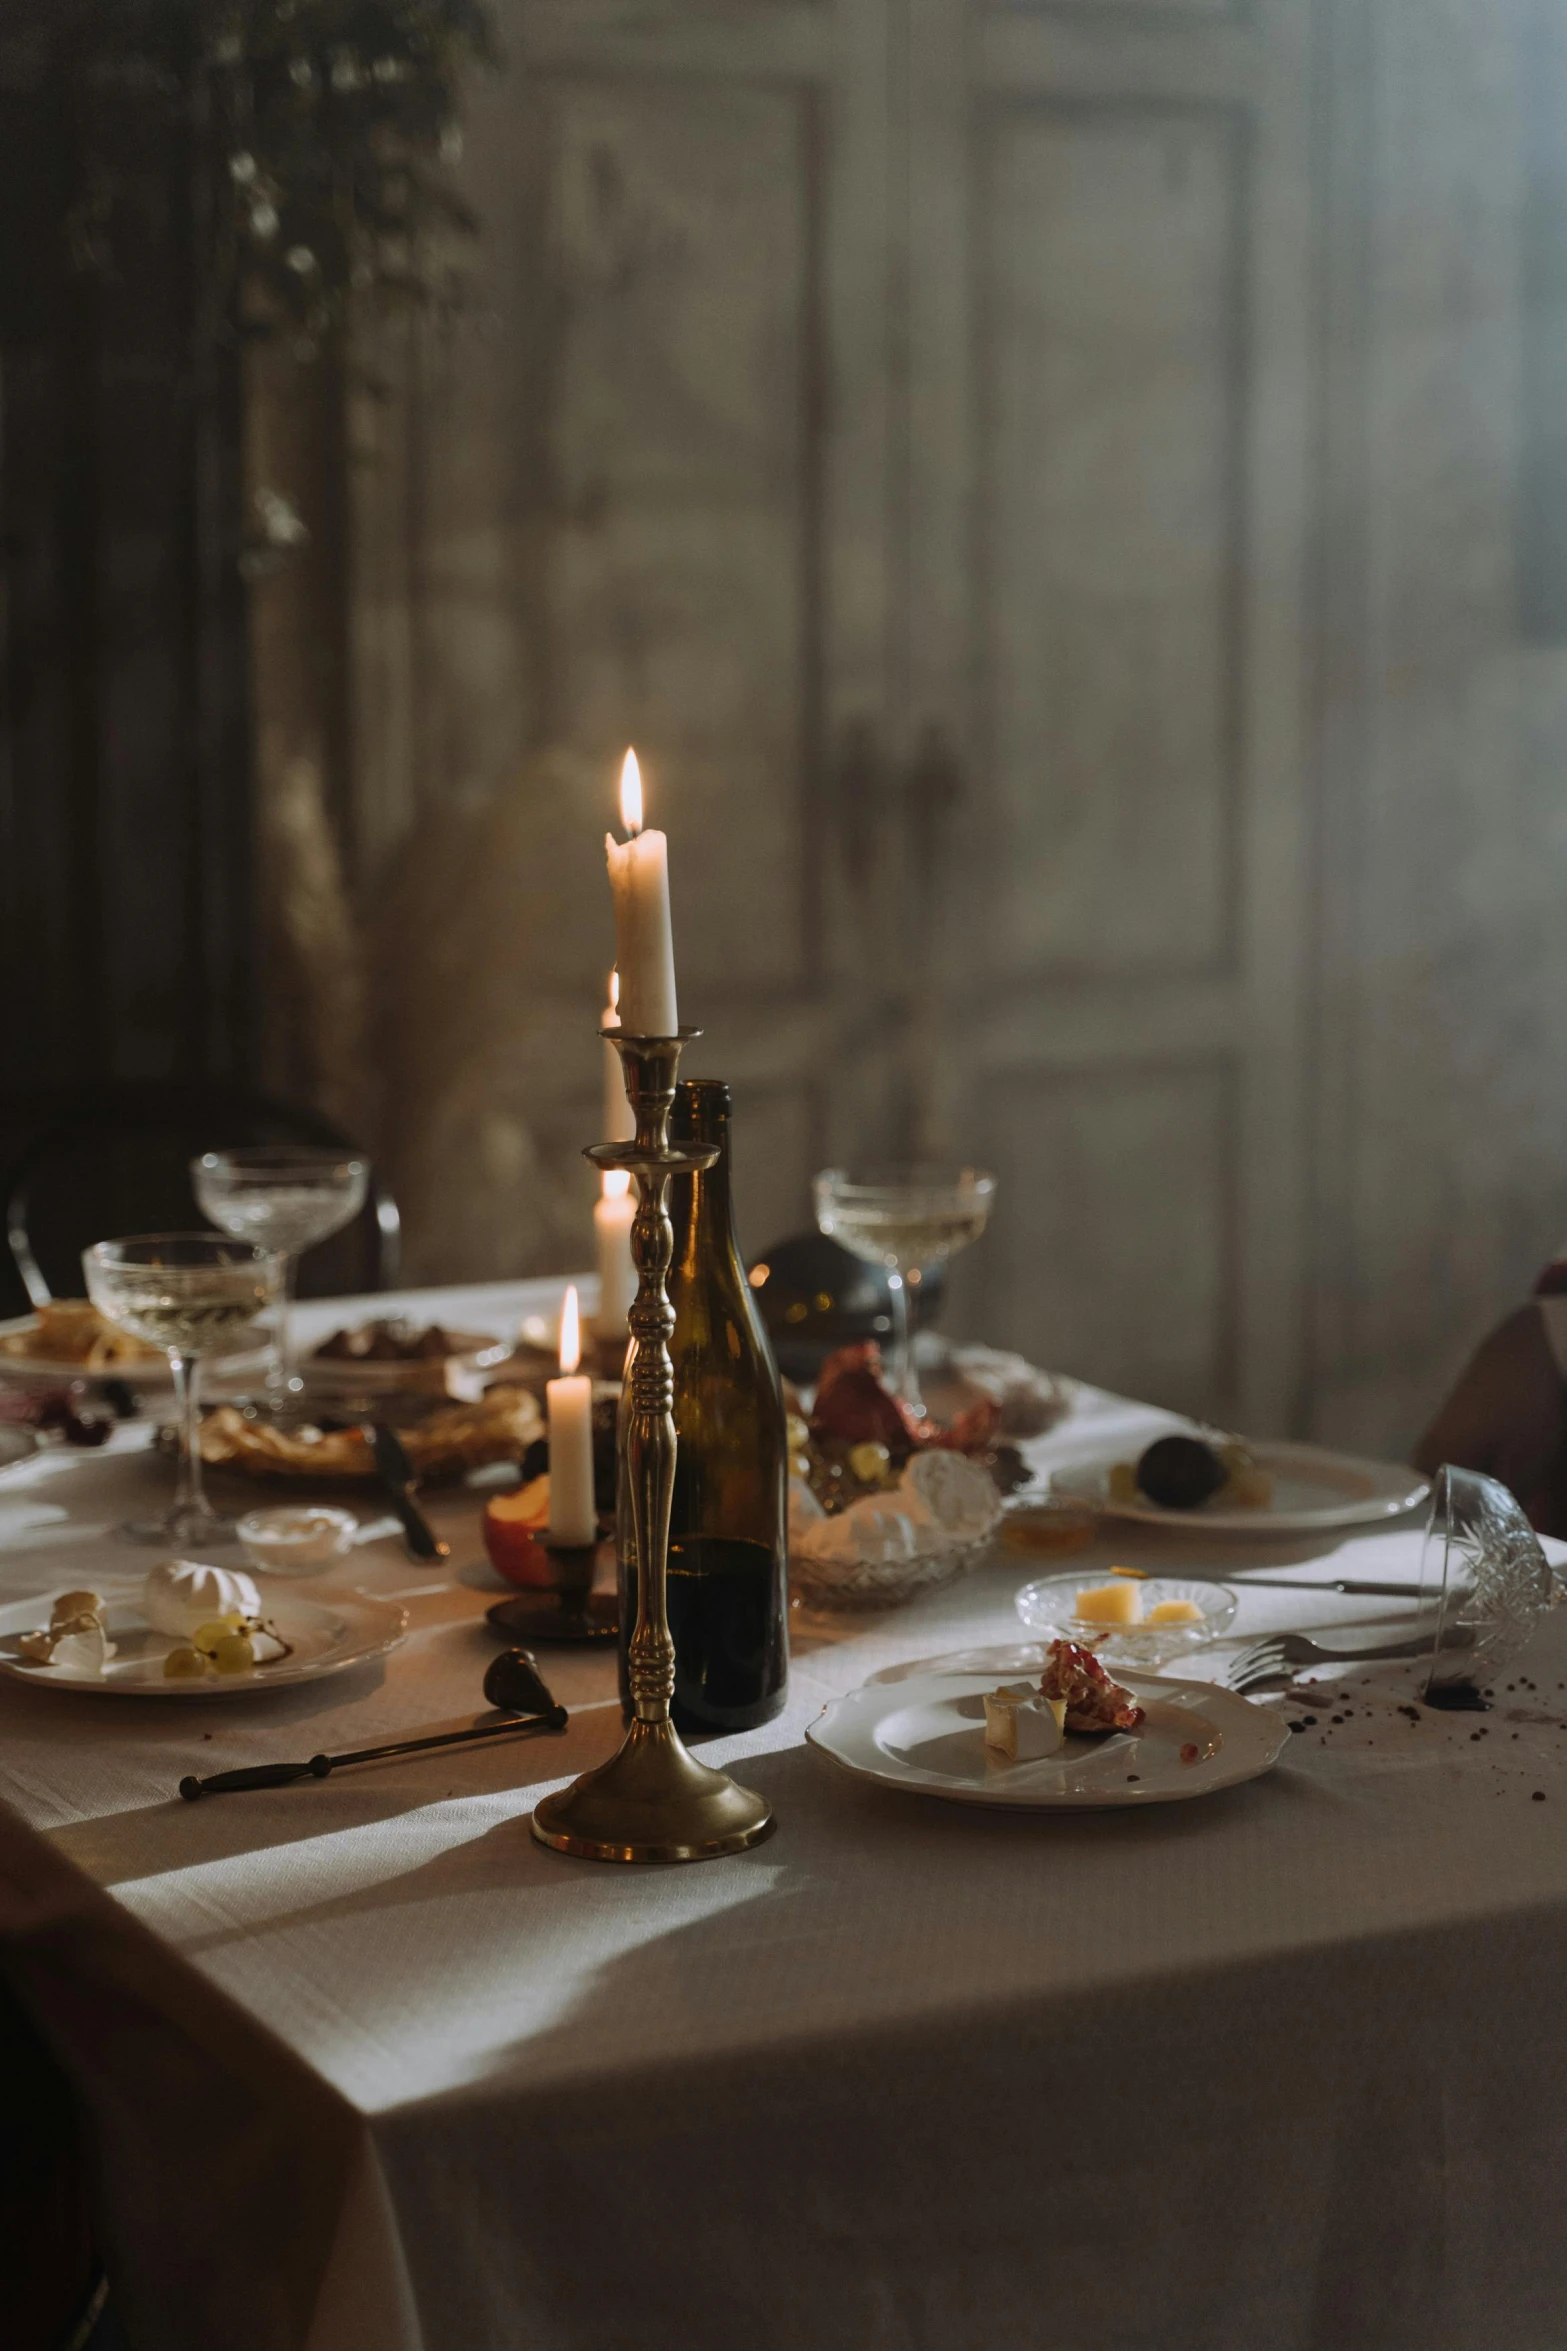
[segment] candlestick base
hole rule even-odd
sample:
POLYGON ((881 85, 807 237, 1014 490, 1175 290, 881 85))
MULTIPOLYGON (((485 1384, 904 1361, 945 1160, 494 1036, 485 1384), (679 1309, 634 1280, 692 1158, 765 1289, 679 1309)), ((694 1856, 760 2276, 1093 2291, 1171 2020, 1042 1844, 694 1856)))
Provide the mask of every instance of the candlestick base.
POLYGON ((541 1801, 532 1815, 532 1834, 542 1845, 583 1858, 627 1862, 699 1860, 742 1851, 764 1840, 777 1824, 764 1799, 696 1761, 667 1721, 633 1720, 622 1748, 609 1762, 541 1801))

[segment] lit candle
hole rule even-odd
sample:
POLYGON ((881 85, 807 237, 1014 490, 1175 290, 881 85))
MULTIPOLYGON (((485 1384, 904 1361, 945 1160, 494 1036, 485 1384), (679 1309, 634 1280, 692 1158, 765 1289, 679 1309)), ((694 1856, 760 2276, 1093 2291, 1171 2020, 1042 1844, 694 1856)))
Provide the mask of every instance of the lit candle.
POLYGON ((630 1193, 631 1177, 625 1170, 605 1170, 601 1197, 594 1207, 600 1287, 600 1302, 596 1325, 599 1336, 607 1338, 623 1333, 637 1288, 637 1278, 631 1248, 631 1230, 637 1206, 630 1193))
POLYGON ((560 1376, 547 1382, 550 1502, 547 1543, 563 1548, 590 1546, 597 1540, 593 1488, 592 1423, 592 1380, 577 1373, 580 1351, 578 1298, 574 1285, 567 1288, 560 1329, 560 1376))
POLYGON ((620 1019, 633 1035, 672 1036, 679 1030, 668 888, 667 843, 663 832, 642 830, 642 796, 640 772, 634 751, 628 748, 622 770, 619 793, 622 821, 629 838, 622 844, 606 836, 607 860, 614 901, 621 992, 620 1019))
MULTIPOLYGON (((611 1141, 631 1140, 635 1133, 635 1117, 627 1093, 620 1058, 614 1046, 606 1041, 601 1048, 605 1058, 604 1077, 603 1139, 611 1141)), ((616 1028, 620 1025, 618 1008, 619 988, 619 971, 612 970, 609 976, 608 1001, 600 1028, 616 1028)))

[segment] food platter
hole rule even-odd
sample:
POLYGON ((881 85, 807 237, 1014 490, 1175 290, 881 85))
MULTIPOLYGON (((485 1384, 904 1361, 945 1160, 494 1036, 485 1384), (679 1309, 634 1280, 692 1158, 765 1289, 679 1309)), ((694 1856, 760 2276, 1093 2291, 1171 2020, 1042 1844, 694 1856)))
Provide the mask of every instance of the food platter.
POLYGON ((513 1343, 484 1332, 449 1332, 450 1350, 437 1354, 411 1354, 383 1359, 365 1355, 325 1355, 318 1349, 301 1358, 299 1368, 307 1393, 326 1401, 372 1400, 402 1394, 423 1394, 473 1400, 482 1392, 483 1375, 509 1360, 513 1343))
POLYGON ((162 1661, 174 1642, 149 1625, 134 1601, 109 1599, 106 1611, 107 1631, 118 1652, 101 1675, 75 1671, 63 1666, 26 1664, 18 1649, 18 1636, 49 1621, 50 1600, 36 1598, 0 1607, 0 1672, 43 1690, 100 1696, 196 1701, 250 1697, 338 1674, 390 1651, 406 1637, 408 1610, 365 1595, 333 1597, 330 1603, 268 1593, 264 1619, 290 1647, 291 1655, 243 1673, 186 1680, 165 1678, 162 1661))
POLYGON ((1112 1458, 1103 1458, 1055 1470, 1051 1482, 1052 1493, 1087 1502, 1110 1518, 1167 1529, 1267 1539, 1378 1523, 1415 1508, 1428 1497, 1428 1480, 1408 1468, 1297 1443, 1256 1442, 1249 1449, 1259 1466, 1272 1475, 1272 1498, 1264 1505, 1240 1506, 1221 1495, 1191 1510, 1158 1505, 1141 1495, 1118 1500, 1111 1492, 1112 1458))
POLYGON ((984 1743, 984 1694, 1006 1675, 1039 1668, 1044 1652, 1036 1648, 974 1652, 877 1677, 852 1694, 832 1701, 805 1733, 808 1741, 853 1775, 889 1787, 958 1803, 1004 1809, 1052 1812, 1131 1808, 1189 1800, 1254 1779, 1271 1769, 1290 1739, 1282 1716, 1219 1686, 1127 1672, 1119 1678, 1146 1710, 1138 1730, 1093 1738, 1069 1737, 1059 1753, 1028 1763, 1009 1763, 984 1743))
MULTIPOLYGON (((202 1459, 207 1466, 230 1468, 270 1481, 370 1480, 379 1475, 367 1432, 356 1424, 323 1429, 310 1424, 285 1429, 222 1404, 206 1415, 201 1430, 202 1459)), ((432 1401, 434 1409, 399 1429, 415 1475, 423 1482, 460 1478, 469 1471, 498 1462, 518 1462, 544 1428, 535 1398, 520 1388, 494 1386, 476 1404, 432 1401)))

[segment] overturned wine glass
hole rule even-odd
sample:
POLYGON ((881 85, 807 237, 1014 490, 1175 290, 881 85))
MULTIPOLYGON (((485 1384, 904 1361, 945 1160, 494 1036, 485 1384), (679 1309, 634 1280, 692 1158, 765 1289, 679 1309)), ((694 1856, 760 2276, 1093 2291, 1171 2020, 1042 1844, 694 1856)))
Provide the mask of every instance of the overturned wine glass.
POLYGON ((1505 1486, 1476 1472, 1446 1464, 1435 1473, 1421 1564, 1421 1617, 1430 1624, 1431 1649, 1421 1668, 1425 1704, 1454 1709, 1483 1706, 1482 1685, 1491 1684, 1526 1644, 1541 1617, 1559 1595, 1556 1576, 1518 1502, 1505 1486))

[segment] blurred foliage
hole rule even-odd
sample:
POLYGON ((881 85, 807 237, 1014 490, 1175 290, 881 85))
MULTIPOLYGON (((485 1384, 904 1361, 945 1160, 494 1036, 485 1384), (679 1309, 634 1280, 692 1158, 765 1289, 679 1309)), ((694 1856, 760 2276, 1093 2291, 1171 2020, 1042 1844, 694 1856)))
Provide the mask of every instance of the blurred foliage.
POLYGON ((460 151, 460 81, 469 64, 498 62, 486 0, 7 0, 33 12, 69 96, 74 178, 64 219, 70 262, 78 270, 112 274, 144 181, 144 159, 172 138, 189 149, 190 221, 183 223, 195 275, 197 337, 221 343, 281 334, 299 359, 311 360, 341 323, 350 303, 452 310, 464 299, 458 242, 478 226, 450 176, 460 151))

